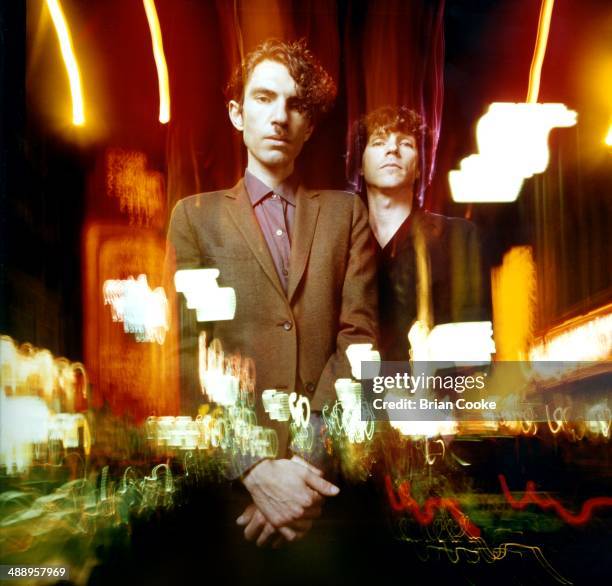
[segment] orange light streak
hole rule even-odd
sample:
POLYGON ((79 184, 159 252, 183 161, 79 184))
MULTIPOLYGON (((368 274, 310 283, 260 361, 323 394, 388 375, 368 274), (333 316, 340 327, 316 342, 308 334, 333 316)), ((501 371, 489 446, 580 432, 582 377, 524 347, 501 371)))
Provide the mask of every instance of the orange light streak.
POLYGON ((75 126, 82 126, 85 122, 84 107, 79 68, 77 62, 74 52, 71 35, 68 29, 64 14, 58 0, 46 0, 46 4, 50 12, 57 34, 63 59, 65 64, 68 75, 72 99, 72 108, 73 112, 72 121, 75 126))
POLYGON ((535 483, 531 481, 526 482, 526 489, 522 498, 517 501, 510 492, 504 475, 500 474, 498 476, 504 496, 512 508, 519 510, 526 508, 530 504, 535 504, 544 509, 554 509, 557 514, 567 523, 573 525, 582 525, 587 523, 591 519, 593 510, 602 507, 612 507, 612 498, 608 497, 597 497, 589 499, 584 503, 580 512, 576 514, 571 512, 566 509, 557 501, 550 497, 542 497, 537 494, 535 490, 535 483))
POLYGON ((385 483, 388 496, 391 507, 396 511, 409 510, 414 516, 417 522, 423 526, 430 525, 433 521, 436 509, 447 509, 467 535, 472 538, 476 538, 480 537, 481 533, 480 529, 470 521, 468 517, 462 512, 456 499, 441 497, 432 497, 428 498, 421 509, 416 501, 410 493, 410 483, 407 481, 402 482, 398 489, 398 495, 396 496, 390 476, 385 476, 385 483))
POLYGON ((152 40, 153 52, 157 70, 160 100, 159 119, 160 123, 164 124, 170 121, 170 99, 168 69, 164 52, 161 30, 156 8, 153 0, 143 0, 152 40))
POLYGON ((612 123, 609 128, 606 136, 604 140, 604 142, 607 146, 611 146, 612 148, 612 123))
POLYGON ((542 0, 541 10, 539 18, 538 29, 536 40, 536 45, 530 69, 529 83, 526 102, 535 104, 538 100, 540 85, 542 67, 546 51, 554 2, 554 0, 542 0))

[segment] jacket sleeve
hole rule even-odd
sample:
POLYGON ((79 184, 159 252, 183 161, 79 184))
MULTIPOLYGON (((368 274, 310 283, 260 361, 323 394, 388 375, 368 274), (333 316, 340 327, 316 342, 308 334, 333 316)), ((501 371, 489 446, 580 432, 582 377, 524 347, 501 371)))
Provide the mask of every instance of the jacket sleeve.
POLYGON ((339 378, 351 378, 350 365, 346 355, 346 350, 351 343, 370 343, 377 349, 378 333, 378 293, 376 275, 375 245, 368 221, 366 208, 358 196, 353 196, 353 201, 350 245, 343 285, 335 352, 331 355, 324 368, 320 377, 312 404, 312 410, 321 410, 324 404, 334 402, 335 398, 334 382, 339 378))
POLYGON ((205 327, 198 327, 194 310, 189 310, 186 306, 184 295, 175 291, 174 276, 176 270, 198 268, 201 264, 201 255, 195 234, 191 226, 184 200, 180 200, 176 205, 172 213, 167 235, 164 280, 166 288, 169 293, 171 313, 171 323, 176 332, 178 360, 179 364, 180 414, 195 416, 198 407, 203 401, 199 382, 198 361, 198 342, 199 330, 205 327))

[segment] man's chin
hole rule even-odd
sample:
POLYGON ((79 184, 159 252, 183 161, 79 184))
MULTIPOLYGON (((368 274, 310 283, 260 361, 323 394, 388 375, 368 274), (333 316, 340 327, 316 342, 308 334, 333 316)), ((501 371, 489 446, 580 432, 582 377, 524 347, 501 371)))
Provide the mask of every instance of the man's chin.
POLYGON ((284 167, 290 164, 294 161, 294 157, 289 156, 287 153, 278 152, 274 153, 270 153, 266 156, 259 159, 262 164, 269 168, 284 167))

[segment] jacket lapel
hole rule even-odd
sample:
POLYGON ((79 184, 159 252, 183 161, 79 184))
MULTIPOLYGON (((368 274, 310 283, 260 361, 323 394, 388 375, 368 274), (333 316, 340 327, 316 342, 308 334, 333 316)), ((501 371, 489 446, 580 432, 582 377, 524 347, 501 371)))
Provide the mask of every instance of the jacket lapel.
POLYGON ((233 188, 225 193, 225 206, 234 222, 246 241, 265 273, 281 296, 286 297, 279 279, 270 253, 252 208, 252 207, 242 179, 233 188))
POLYGON ((318 193, 305 190, 301 185, 297 190, 296 205, 296 215, 294 232, 292 240, 289 271, 288 290, 286 294, 290 303, 302 278, 309 256, 314 235, 319 211, 318 193))

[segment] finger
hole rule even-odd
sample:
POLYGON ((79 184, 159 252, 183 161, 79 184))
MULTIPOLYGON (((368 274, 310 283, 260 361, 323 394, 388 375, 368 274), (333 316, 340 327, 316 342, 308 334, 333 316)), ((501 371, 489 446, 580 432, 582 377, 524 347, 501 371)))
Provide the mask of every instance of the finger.
POLYGON ((244 532, 245 539, 249 541, 253 541, 258 538, 266 525, 266 520, 258 509, 253 516, 253 517, 245 529, 244 532))
POLYGON ((290 460, 301 465, 305 467, 314 473, 320 476, 323 476, 323 471, 318 468, 309 462, 299 456, 295 455, 290 460))
POLYGON ((278 528, 278 532, 289 542, 291 542, 295 540, 297 536, 297 534, 294 530, 287 526, 283 526, 283 527, 278 528))
POLYGON ((246 526, 251 520, 255 511, 258 510, 254 504, 249 504, 240 516, 236 519, 236 523, 241 526, 246 526))
POLYGON ((276 530, 270 523, 266 523, 263 529, 256 542, 257 547, 262 547, 267 544, 272 537, 276 534, 276 530))
POLYGON ((306 475, 305 480, 308 486, 315 490, 324 496, 335 496, 341 491, 338 487, 324 479, 310 472, 306 475))

